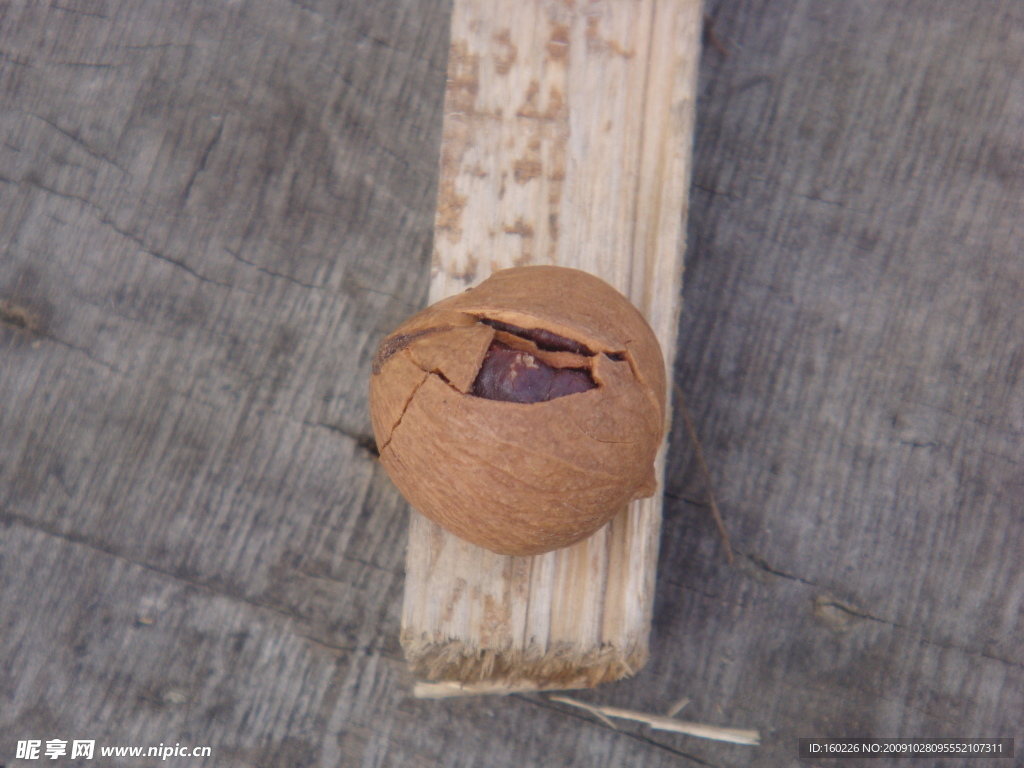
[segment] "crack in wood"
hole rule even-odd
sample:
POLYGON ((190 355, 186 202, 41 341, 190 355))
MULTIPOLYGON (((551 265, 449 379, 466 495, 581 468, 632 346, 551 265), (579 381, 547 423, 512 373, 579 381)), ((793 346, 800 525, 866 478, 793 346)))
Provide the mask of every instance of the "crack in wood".
POLYGON ((214 135, 205 148, 195 168, 189 178, 182 194, 182 208, 187 205, 193 186, 199 175, 203 173, 206 169, 210 155, 220 140, 223 133, 224 126, 224 122, 221 120, 214 135))
POLYGON ((369 433, 356 431, 339 424, 335 424, 327 422, 320 422, 302 421, 304 425, 312 427, 323 428, 342 435, 354 441, 358 447, 368 453, 375 458, 379 458, 380 454, 377 446, 375 437, 369 433))

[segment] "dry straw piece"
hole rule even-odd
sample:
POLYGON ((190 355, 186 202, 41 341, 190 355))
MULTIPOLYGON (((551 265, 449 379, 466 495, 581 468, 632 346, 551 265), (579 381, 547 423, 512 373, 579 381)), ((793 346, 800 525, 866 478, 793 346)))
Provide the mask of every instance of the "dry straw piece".
POLYGON ((595 532, 634 499, 651 496, 657 489, 654 462, 664 434, 666 381, 664 361, 656 337, 638 310, 606 282, 579 270, 553 266, 529 266, 499 271, 475 288, 442 301, 407 320, 383 342, 376 357, 370 392, 371 415, 382 462, 397 486, 418 511, 461 538, 503 555, 534 555, 571 545, 595 532))
POLYGON ((563 696, 549 696, 550 700, 567 704, 587 710, 611 727, 616 728, 607 718, 619 718, 643 723, 655 729, 673 732, 703 738, 737 744, 755 746, 760 744, 760 733, 755 730, 724 728, 692 722, 675 720, 670 716, 658 716, 614 707, 596 706, 563 696))

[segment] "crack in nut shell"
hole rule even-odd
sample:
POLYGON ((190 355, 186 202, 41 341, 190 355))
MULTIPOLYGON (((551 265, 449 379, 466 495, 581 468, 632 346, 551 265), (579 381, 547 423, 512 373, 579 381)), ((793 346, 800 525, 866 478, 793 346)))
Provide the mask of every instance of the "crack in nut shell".
POLYGON ((592 356, 593 354, 584 344, 564 337, 542 328, 523 328, 481 316, 480 321, 498 330, 503 331, 515 336, 532 341, 540 349, 550 351, 565 351, 581 355, 592 356))
POLYGON ((398 488, 418 511, 462 538, 502 554, 531 555, 570 545, 595 532, 632 500, 655 493, 654 461, 664 435, 666 378, 658 341, 640 313, 615 289, 585 272, 559 267, 524 267, 498 272, 473 289, 439 302, 408 319, 383 344, 375 357, 370 393, 371 414, 383 464, 398 488), (499 377, 539 374, 542 381, 525 396, 489 400, 481 383, 495 359, 499 377), (566 380, 552 388, 552 378, 566 380))
POLYGON ((372 374, 378 374, 388 359, 398 352, 406 348, 414 341, 425 336, 451 329, 449 325, 435 328, 426 328, 410 333, 393 335, 387 338, 379 347, 372 365, 372 374))

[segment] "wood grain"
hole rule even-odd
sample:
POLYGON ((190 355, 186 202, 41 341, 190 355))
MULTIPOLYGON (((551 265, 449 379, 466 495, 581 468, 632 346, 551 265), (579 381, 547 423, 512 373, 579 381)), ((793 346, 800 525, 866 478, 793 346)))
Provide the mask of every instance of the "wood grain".
POLYGON ((761 748, 716 744, 626 724, 614 732, 585 712, 533 695, 418 701, 398 643, 408 511, 369 451, 366 382, 374 349, 387 332, 427 302, 449 28, 449 5, 439 2, 142 3, 69 0, 3 3, 0 19, 0 583, 0 762, 14 766, 17 740, 91 738, 101 745, 209 744, 212 759, 166 760, 166 765, 469 767, 793 766, 798 736, 1008 736, 1020 739, 1024 699, 1024 318, 1018 310, 1024 286, 1023 14, 1018 2, 708 2, 707 10, 728 56, 709 44, 701 61, 685 288, 675 374, 687 397, 734 541, 737 568, 725 566, 680 418, 674 421, 648 666, 634 678, 577 696, 587 702, 659 714, 685 695, 681 719, 761 731, 761 748))
MULTIPOLYGON (((682 272, 682 219, 688 187, 701 5, 693 0, 652 0, 637 4, 593 3, 577 7, 541 0, 499 3, 458 0, 453 9, 430 298, 433 302, 465 290, 499 269, 530 264, 553 264, 585 270, 602 278, 625 294, 646 316, 663 347, 671 373, 682 272)), ((520 689, 525 682, 544 689, 589 686, 634 674, 646 661, 661 514, 661 495, 639 501, 591 538, 571 547, 528 559, 499 556, 465 542, 417 515, 411 522, 401 641, 414 671, 426 679, 474 684, 467 691, 520 689)), ((663 452, 656 465, 660 480, 664 465, 663 452)))

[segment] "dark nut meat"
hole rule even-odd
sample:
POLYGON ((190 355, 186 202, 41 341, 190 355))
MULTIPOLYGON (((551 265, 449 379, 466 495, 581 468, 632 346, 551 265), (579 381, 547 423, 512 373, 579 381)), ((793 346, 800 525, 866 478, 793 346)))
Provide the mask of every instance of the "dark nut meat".
POLYGON ((434 304, 406 321, 382 343, 374 360, 370 391, 371 416, 382 463, 397 486, 415 509, 457 536, 501 554, 532 555, 571 545, 594 533, 633 500, 655 493, 654 461, 664 434, 666 381, 663 358, 656 337, 638 310, 611 286, 584 271, 552 266, 530 266, 499 271, 471 290, 434 304))

